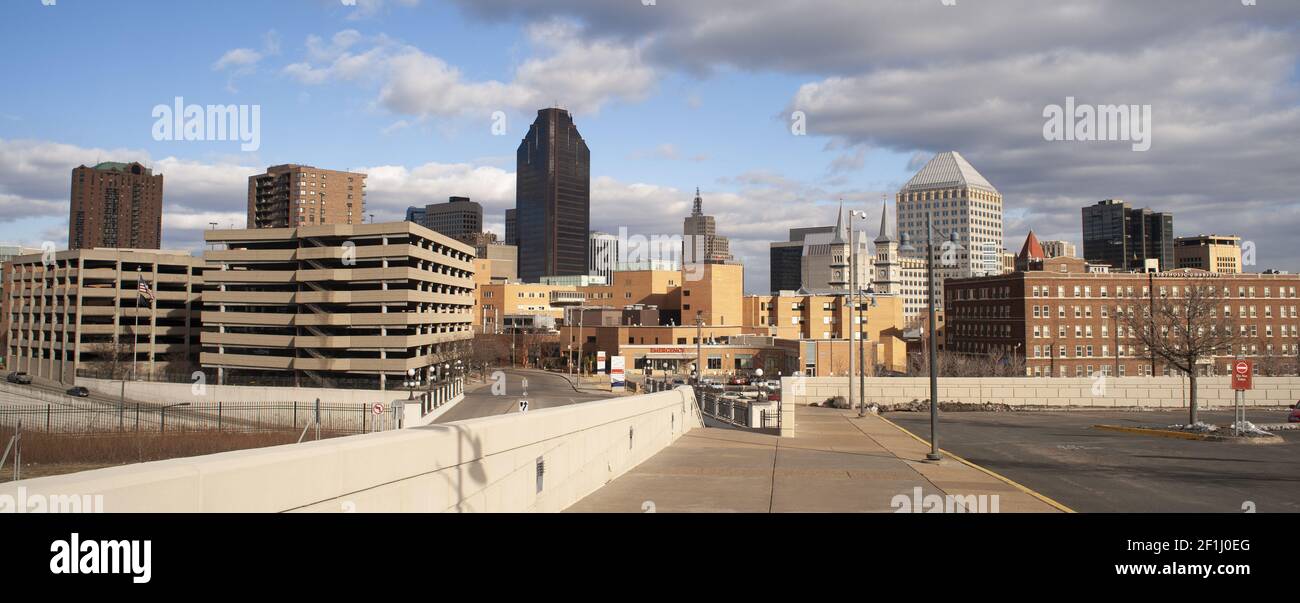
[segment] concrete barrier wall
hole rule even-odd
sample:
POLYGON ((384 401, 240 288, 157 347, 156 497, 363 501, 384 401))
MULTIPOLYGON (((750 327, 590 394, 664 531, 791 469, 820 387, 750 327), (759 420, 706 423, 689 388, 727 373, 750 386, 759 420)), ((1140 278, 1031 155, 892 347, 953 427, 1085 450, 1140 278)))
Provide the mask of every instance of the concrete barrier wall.
MULTIPOLYGON (((939 383, 940 402, 990 403, 1014 406, 1179 408, 1186 406, 1188 382, 1184 377, 1127 377, 1099 379, 1081 378, 940 378, 939 383)), ((870 377, 865 380, 865 392, 868 403, 887 405, 929 400, 929 378, 870 377)), ((834 396, 848 396, 848 377, 787 377, 782 380, 782 397, 787 404, 798 405, 821 403, 834 396)), ((1246 393, 1246 405, 1256 407, 1288 407, 1300 400, 1300 377, 1254 377, 1254 390, 1246 393)), ((1225 376, 1198 379, 1198 401, 1202 408, 1226 407, 1234 404, 1234 395, 1225 376)), ((854 389, 855 403, 859 392, 854 389)))
MULTIPOLYGON (((312 402, 319 397, 323 404, 349 404, 368 405, 379 401, 387 405, 397 400, 405 401, 410 393, 403 390, 367 390, 257 386, 241 386, 205 384, 197 391, 198 386, 188 383, 171 383, 126 381, 125 386, 125 397, 134 400, 164 404, 187 402, 312 402)), ((121 396, 123 381, 78 377, 76 383, 96 393, 113 397, 121 396)))
POLYGON ((28 501, 35 496, 102 495, 105 512, 513 512, 562 510, 658 452, 691 429, 702 425, 690 388, 451 423, 284 446, 154 462, 0 484, 0 495, 28 501), (538 459, 545 463, 539 478, 538 459))

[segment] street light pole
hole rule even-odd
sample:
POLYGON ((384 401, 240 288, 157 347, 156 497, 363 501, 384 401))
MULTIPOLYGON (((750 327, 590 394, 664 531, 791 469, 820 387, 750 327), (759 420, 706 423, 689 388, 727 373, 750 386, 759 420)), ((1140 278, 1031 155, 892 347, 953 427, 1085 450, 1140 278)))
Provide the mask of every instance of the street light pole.
POLYGON ((937 362, 935 298, 932 211, 927 211, 927 275, 928 297, 928 340, 930 371, 930 394, 931 402, 930 406, 931 424, 931 450, 927 457, 928 461, 938 461, 942 458, 939 453, 937 428, 938 418, 938 407, 937 362))
MULTIPOLYGON (((850 287, 845 299, 849 300, 849 308, 848 317, 849 327, 847 331, 849 339, 848 344, 849 357, 848 362, 848 408, 852 409, 854 405, 854 348, 852 338, 852 332, 853 300, 856 295, 856 288, 857 258, 853 224, 855 212, 850 211, 849 218, 849 268, 851 272, 849 281, 850 287)), ((840 235, 837 231, 836 236, 840 235)))
MULTIPOLYGON (((932 218, 933 210, 927 210, 926 223, 926 263, 928 298, 928 334, 927 347, 929 352, 930 392, 931 450, 926 459, 930 461, 938 461, 942 458, 939 451, 937 427, 938 421, 938 369, 936 323, 936 299, 933 234, 934 230, 932 218)), ((914 250, 910 243, 910 236, 905 232, 902 237, 903 243, 901 250, 914 250)), ((959 236, 955 230, 948 235, 948 241, 955 246, 959 244, 959 236)))
POLYGON ((699 385, 701 381, 703 371, 705 366, 702 354, 702 328, 703 320, 702 311, 697 310, 696 317, 697 335, 696 339, 697 345, 697 359, 696 367, 695 384, 699 385))

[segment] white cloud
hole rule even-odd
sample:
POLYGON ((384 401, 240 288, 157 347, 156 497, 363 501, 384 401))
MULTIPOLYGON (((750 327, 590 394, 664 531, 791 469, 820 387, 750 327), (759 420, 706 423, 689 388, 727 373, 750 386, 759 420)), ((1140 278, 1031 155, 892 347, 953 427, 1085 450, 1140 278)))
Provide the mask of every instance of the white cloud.
POLYGON ((306 60, 287 65, 282 71, 305 85, 319 85, 335 81, 377 86, 379 104, 397 114, 421 117, 460 115, 488 115, 497 110, 529 111, 555 102, 579 112, 595 112, 614 100, 637 101, 645 98, 657 83, 657 73, 643 62, 639 48, 606 41, 581 41, 577 26, 558 20, 528 26, 527 38, 540 55, 526 60, 515 69, 512 81, 469 80, 457 67, 412 45, 401 44, 383 35, 368 39, 353 29, 336 33, 327 45, 319 36, 308 37, 306 60))

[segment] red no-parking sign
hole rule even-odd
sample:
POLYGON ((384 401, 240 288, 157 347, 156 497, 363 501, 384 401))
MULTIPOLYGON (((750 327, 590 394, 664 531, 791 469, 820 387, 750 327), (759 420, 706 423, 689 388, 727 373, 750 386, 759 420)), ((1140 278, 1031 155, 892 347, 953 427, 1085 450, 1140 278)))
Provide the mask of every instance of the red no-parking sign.
POLYGON ((383 403, 374 403, 372 407, 372 414, 379 415, 383 414, 385 409, 383 403))
POLYGON ((1253 389, 1253 361, 1249 360, 1236 360, 1233 364, 1233 369, 1231 377, 1232 385, 1232 389, 1240 391, 1244 391, 1253 389))

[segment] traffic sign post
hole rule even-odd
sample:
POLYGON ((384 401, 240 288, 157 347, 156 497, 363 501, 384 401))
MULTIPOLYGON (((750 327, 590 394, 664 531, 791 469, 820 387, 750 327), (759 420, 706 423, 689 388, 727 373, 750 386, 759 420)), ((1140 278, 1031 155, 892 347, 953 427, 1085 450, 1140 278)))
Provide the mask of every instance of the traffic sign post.
POLYGON ((524 413, 528 412, 529 406, 529 401, 520 399, 518 404, 519 412, 524 413))
POLYGON ((375 431, 383 431, 385 426, 381 426, 379 422, 384 412, 384 404, 376 402, 372 406, 372 413, 375 417, 374 424, 375 431))
POLYGON ((1245 420, 1245 391, 1253 389, 1253 361, 1238 357, 1232 365, 1231 381, 1232 387, 1235 392, 1234 425, 1234 433, 1240 437, 1245 420))

